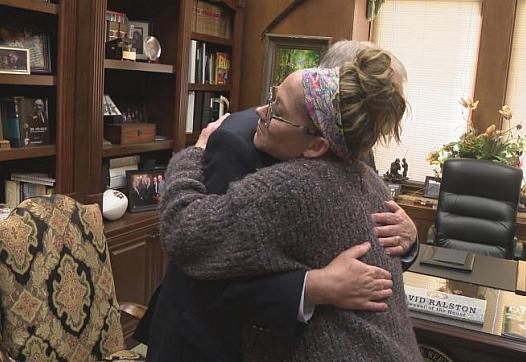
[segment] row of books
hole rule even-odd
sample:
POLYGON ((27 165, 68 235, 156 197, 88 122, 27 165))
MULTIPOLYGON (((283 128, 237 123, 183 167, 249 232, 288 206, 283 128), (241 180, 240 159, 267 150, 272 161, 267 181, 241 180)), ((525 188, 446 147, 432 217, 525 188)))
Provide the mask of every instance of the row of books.
POLYGON ((108 10, 107 9, 105 17, 105 41, 109 41, 117 39, 122 39, 127 37, 128 31, 128 20, 125 13, 108 10))
POLYGON ((49 125, 48 102, 48 98, 18 97, 9 97, 0 99, 0 139, 5 139, 9 141, 12 148, 43 145, 49 144, 49 125))
POLYGON ((229 11, 222 7, 203 0, 194 0, 192 17, 191 22, 191 31, 229 39, 230 40, 232 28, 229 11))
POLYGON ((8 207, 12 209, 16 207, 21 202, 30 197, 54 194, 54 189, 55 179, 51 178, 46 174, 40 173, 13 173, 10 180, 5 180, 5 202, 8 207))
POLYGON ((199 132, 208 125, 208 123, 217 119, 221 113, 225 111, 222 100, 227 99, 219 94, 220 93, 210 92, 190 91, 188 95, 188 102, 186 124, 186 133, 190 133, 199 132))
POLYGON ((212 84, 223 85, 229 83, 230 75, 230 54, 225 52, 215 51, 211 50, 206 42, 191 40, 189 55, 189 64, 188 79, 189 83, 204 84, 212 84))

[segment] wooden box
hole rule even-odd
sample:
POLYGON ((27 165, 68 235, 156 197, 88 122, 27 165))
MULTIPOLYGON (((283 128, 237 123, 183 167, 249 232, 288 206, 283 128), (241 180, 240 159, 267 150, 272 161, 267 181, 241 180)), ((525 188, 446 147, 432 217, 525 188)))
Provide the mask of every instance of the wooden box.
POLYGON ((119 124, 111 124, 106 127, 105 138, 114 144, 119 144, 123 145, 139 143, 153 142, 155 139, 156 125, 151 123, 123 123, 119 124))

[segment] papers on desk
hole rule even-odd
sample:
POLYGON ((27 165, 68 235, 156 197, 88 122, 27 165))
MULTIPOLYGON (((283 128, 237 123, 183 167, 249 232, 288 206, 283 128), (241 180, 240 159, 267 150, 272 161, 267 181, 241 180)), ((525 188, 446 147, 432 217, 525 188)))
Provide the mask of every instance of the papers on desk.
POLYGON ((425 258, 420 261, 421 264, 443 267, 468 272, 472 271, 475 257, 474 253, 469 253, 466 251, 452 249, 442 248, 435 248, 430 256, 425 258))
POLYGON ((503 328, 502 335, 508 337, 521 340, 526 342, 526 306, 520 306, 514 307, 510 306, 506 306, 504 310, 503 328))
POLYGON ((478 324, 483 324, 486 310, 486 300, 483 300, 421 288, 406 285, 405 289, 407 300, 409 310, 437 315, 452 319, 456 319, 478 324))

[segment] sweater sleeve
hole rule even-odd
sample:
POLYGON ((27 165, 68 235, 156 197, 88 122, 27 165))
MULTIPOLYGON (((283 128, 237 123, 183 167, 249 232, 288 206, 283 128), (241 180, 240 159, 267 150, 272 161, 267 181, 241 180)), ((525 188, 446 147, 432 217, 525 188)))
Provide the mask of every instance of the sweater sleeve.
POLYGON ((287 168, 276 166, 259 171, 234 184, 225 195, 207 195, 203 180, 202 162, 203 158, 203 150, 196 148, 189 148, 180 152, 173 157, 166 172, 167 186, 161 206, 161 241, 163 246, 185 273, 198 279, 222 279, 243 276, 255 276, 306 268, 302 264, 287 257, 285 251, 292 238, 287 231, 295 222, 289 219, 295 215, 300 202, 296 193, 287 192, 290 187, 291 175, 287 168))

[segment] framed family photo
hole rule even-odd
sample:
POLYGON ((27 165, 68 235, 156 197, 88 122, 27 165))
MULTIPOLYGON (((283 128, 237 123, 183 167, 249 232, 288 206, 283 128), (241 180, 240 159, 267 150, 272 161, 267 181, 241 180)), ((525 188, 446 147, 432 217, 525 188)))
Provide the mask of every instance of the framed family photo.
POLYGON ((0 47, 0 73, 9 74, 30 74, 30 64, 29 51, 28 49, 24 49, 8 47, 0 47))
POLYGON ((151 32, 151 27, 149 22, 141 21, 129 21, 128 24, 129 27, 128 36, 131 41, 132 47, 136 49, 136 59, 145 61, 148 59, 144 51, 145 43, 147 39, 151 32))
POLYGON ((423 193, 423 196, 426 197, 431 198, 438 199, 440 190, 440 179, 436 177, 426 176, 423 193))
POLYGON ((4 47, 19 48, 29 50, 29 59, 30 69, 32 73, 52 73, 50 50, 50 43, 49 34, 39 30, 35 27, 19 24, 4 24, 0 26, 0 46, 4 47))
POLYGON ((126 171, 126 181, 128 197, 129 201, 128 206, 130 212, 137 212, 158 209, 162 193, 166 186, 164 177, 165 169, 153 169, 149 170, 130 170, 126 171))
POLYGON ((322 57, 332 42, 332 37, 292 35, 272 34, 266 34, 266 53, 265 57, 263 85, 261 101, 265 103, 270 87, 278 85, 290 74, 296 70, 318 66, 322 57))

